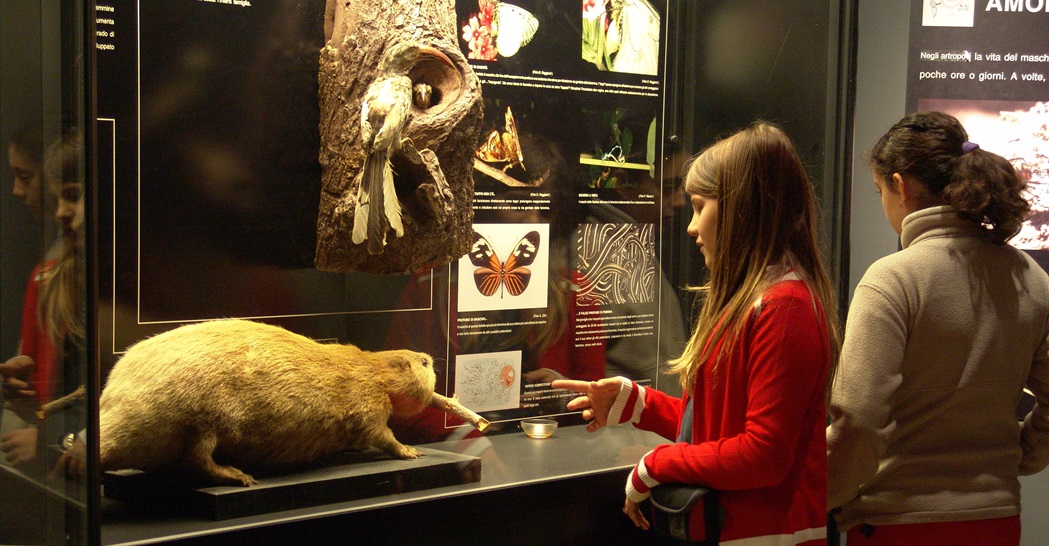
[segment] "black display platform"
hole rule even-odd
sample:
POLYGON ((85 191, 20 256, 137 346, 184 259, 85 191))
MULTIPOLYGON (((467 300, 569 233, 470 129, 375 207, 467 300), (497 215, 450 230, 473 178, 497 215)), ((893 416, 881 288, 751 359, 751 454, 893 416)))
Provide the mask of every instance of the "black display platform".
POLYGON ((259 484, 248 487, 231 486, 195 487, 181 476, 130 471, 106 472, 103 478, 104 496, 140 506, 145 511, 168 511, 220 520, 325 504, 480 481, 480 458, 427 448, 419 448, 425 455, 415 460, 393 459, 379 451, 340 454, 321 466, 290 474, 269 476, 255 475, 259 484))

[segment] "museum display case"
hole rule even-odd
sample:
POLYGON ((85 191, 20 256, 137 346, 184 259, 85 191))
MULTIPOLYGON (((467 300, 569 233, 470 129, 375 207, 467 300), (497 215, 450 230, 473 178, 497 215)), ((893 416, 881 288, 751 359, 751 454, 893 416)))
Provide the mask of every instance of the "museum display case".
MULTIPOLYGON (((679 354, 691 327, 693 295, 682 288, 704 280, 703 260, 685 230, 692 212, 680 186, 686 160, 714 140, 759 118, 779 123, 795 141, 820 198, 826 259, 842 291, 850 144, 848 133, 853 5, 828 2, 637 0, 590 1, 522 0, 390 1, 106 0, 52 3, 20 1, 3 4, 3 142, 11 142, 22 114, 43 121, 45 134, 77 133, 82 140, 75 160, 83 228, 52 244, 65 225, 55 211, 76 189, 38 190, 44 211, 34 214, 7 189, 14 165, 3 165, 3 358, 24 353, 25 278, 57 248, 77 250, 76 316, 83 339, 63 342, 62 379, 42 403, 85 387, 83 398, 66 405, 62 436, 86 454, 83 477, 56 476, 48 459, 34 479, 16 466, 0 468, 41 490, 44 517, 33 526, 43 543, 204 543, 236 540, 397 542, 425 531, 435 542, 521 540, 644 541, 620 512, 625 473, 662 438, 624 426, 587 434, 581 416, 564 408, 572 393, 550 388, 550 380, 624 376, 653 388, 680 394, 677 378, 665 374, 665 361, 679 354), (384 441, 330 454, 309 439, 334 438, 331 428, 239 453, 217 438, 220 463, 253 459, 262 451, 311 451, 292 466, 252 473, 250 488, 209 475, 122 468, 109 427, 118 422, 144 461, 189 459, 208 422, 250 414, 258 431, 320 419, 309 398, 339 388, 305 357, 261 362, 252 378, 231 378, 260 346, 254 333, 227 334, 202 358, 205 341, 193 326, 236 319, 278 327, 325 350, 351 344, 362 366, 395 366, 391 350, 427 354, 433 393, 452 398, 479 418, 429 405, 414 413, 394 407, 388 430, 406 453, 384 441), (20 69, 8 59, 27 55, 10 28, 32 35, 38 59, 20 69), (521 425, 536 418, 559 424, 551 434, 527 435, 521 425), (183 348, 204 368, 182 372, 183 348), (161 346, 176 331, 197 337, 161 346), (16 92, 15 79, 33 80, 33 87, 16 92), (380 125, 397 126, 389 141, 380 125)), ((3 521, 29 521, 4 488, 3 521)), ((41 452, 68 461, 76 450, 58 443, 41 452)))

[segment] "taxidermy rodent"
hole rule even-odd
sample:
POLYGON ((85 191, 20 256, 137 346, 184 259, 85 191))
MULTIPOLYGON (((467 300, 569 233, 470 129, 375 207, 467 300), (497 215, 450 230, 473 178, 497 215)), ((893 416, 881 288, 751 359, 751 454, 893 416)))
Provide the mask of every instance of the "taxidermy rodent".
POLYGON ((404 350, 369 352, 348 344, 322 344, 279 327, 243 320, 218 320, 183 326, 144 340, 132 346, 113 368, 100 399, 100 453, 102 469, 184 469, 213 484, 252 485, 256 480, 240 469, 289 469, 345 450, 375 447, 397 458, 414 459, 423 453, 398 441, 386 424, 391 414, 411 415, 430 403, 436 380, 430 355, 404 350))

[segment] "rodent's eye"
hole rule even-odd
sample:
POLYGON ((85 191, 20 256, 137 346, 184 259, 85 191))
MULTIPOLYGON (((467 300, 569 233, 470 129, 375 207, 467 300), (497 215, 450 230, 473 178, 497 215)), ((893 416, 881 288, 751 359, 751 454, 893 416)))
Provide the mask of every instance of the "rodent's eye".
POLYGON ((427 369, 430 365, 430 362, 426 360, 423 360, 422 363, 423 367, 427 367, 427 369))

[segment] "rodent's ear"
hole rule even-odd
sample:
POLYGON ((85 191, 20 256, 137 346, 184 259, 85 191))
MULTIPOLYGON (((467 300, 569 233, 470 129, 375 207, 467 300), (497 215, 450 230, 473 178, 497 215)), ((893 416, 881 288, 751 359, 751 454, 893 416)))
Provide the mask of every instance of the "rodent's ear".
POLYGON ((400 355, 398 355, 390 359, 390 363, 391 367, 401 370, 406 370, 410 369, 410 361, 406 358, 400 355))

